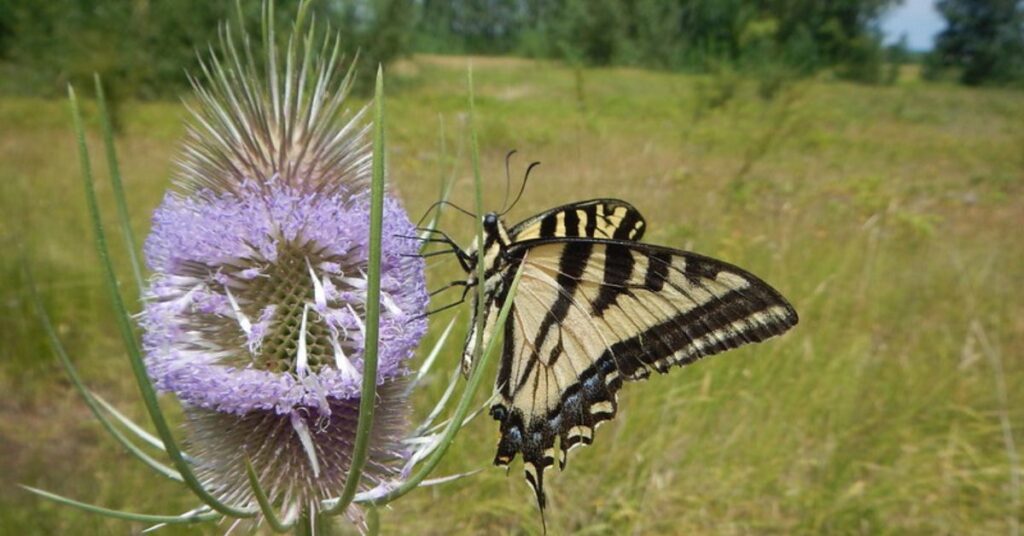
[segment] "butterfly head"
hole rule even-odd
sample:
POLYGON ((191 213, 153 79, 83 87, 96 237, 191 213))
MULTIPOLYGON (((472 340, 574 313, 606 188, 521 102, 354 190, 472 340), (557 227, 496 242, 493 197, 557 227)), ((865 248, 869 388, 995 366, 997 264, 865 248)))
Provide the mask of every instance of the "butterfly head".
MULTIPOLYGON (((507 230, 496 212, 490 212, 482 216, 484 261, 485 270, 489 275, 502 266, 505 252, 510 244, 510 238, 507 230)), ((479 241, 475 238, 471 244, 465 251, 463 257, 465 261, 464 266, 469 274, 469 283, 475 283, 476 266, 480 249, 479 241)))
POLYGON ((482 217, 485 249, 489 250, 495 246, 497 246, 502 250, 506 249, 510 242, 510 238, 507 229, 497 213, 493 212, 489 212, 482 217))

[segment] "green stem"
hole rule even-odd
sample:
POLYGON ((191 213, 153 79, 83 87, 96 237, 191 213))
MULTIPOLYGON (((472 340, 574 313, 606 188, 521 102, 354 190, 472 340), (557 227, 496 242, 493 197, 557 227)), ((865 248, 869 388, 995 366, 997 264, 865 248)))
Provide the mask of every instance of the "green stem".
POLYGON ((366 523, 367 527, 366 536, 378 536, 380 525, 378 509, 372 505, 367 508, 366 515, 366 523))
POLYGON ((480 170, 478 137, 475 126, 475 98, 472 66, 470 65, 467 71, 467 78, 469 101, 469 117, 471 148, 471 156, 474 176, 475 206, 477 217, 476 241, 478 258, 476 264, 476 314, 477 324, 475 332, 473 363, 479 368, 479 360, 482 348, 484 327, 486 322, 485 315, 485 256, 483 219, 482 180, 480 170))
POLYGON ((364 363, 358 422, 350 469, 341 495, 333 506, 323 511, 324 515, 335 515, 344 511, 351 503, 356 493, 367 457, 370 434, 373 425, 377 382, 378 338, 380 303, 380 282, 385 158, 383 70, 379 64, 377 73, 374 103, 375 107, 372 181, 371 192, 369 252, 367 276, 364 363))
MULTIPOLYGON (((498 338, 497 332, 488 342, 487 352, 483 350, 484 312, 484 260, 485 248, 480 246, 477 252, 476 274, 477 282, 477 297, 476 326, 473 367, 467 386, 459 403, 436 448, 415 474, 389 493, 369 502, 376 505, 383 505, 400 497, 418 486, 436 467, 453 441, 456 434, 461 427, 486 368, 486 361, 491 354, 498 338)), ((471 152, 474 174, 475 193, 477 214, 482 214, 482 182, 479 163, 479 149, 475 126, 475 105, 472 71, 470 66, 467 77, 469 100, 469 119, 471 143, 471 152)), ((506 300, 502 306, 496 325, 502 325, 506 319, 519 278, 518 271, 506 300)), ((477 218, 477 244, 483 245, 483 219, 477 218)))
MULTIPOLYGON (((158 438, 146 431, 118 410, 94 391, 89 390, 90 397, 96 401, 105 411, 139 439, 150 446, 162 452, 166 452, 164 445, 158 438)), ((194 460, 190 458, 187 454, 183 453, 183 455, 190 463, 194 464, 194 460)))
POLYGON ((315 514, 311 514, 309 510, 305 510, 299 519, 298 523, 295 525, 293 533, 296 536, 325 536, 329 534, 324 523, 324 519, 319 515, 315 514))

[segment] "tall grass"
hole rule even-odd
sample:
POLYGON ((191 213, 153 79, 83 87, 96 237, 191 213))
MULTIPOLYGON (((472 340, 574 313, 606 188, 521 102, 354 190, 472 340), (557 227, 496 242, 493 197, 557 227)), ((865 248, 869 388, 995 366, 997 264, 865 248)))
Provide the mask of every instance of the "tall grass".
MULTIPOLYGON (((811 80, 765 101, 754 83, 739 79, 728 102, 707 108, 706 78, 616 69, 578 71, 543 62, 476 59, 474 77, 485 206, 498 207, 505 190, 503 156, 514 147, 513 182, 530 161, 542 160, 512 220, 560 203, 599 195, 626 198, 646 214, 649 241, 698 251, 748 267, 792 298, 802 324, 780 339, 713 358, 623 389, 618 419, 598 430, 593 447, 574 451, 566 471, 547 479, 552 533, 1007 533, 1021 521, 1019 449, 1024 428, 1024 243, 1015 234, 1024 218, 1024 94, 912 83, 880 89, 811 80), (583 86, 587 105, 576 102, 583 86)), ((137 418, 132 381, 124 363, 90 244, 64 102, 0 100, 0 306, 0 474, 0 533, 125 532, 124 525, 43 504, 10 485, 18 481, 106 505, 140 511, 188 509, 188 495, 128 464, 76 399, 48 351, 16 267, 19 248, 29 256, 48 307, 89 384, 137 418)), ((452 150, 466 143, 464 59, 418 57, 392 68, 388 106, 390 180, 416 217, 437 197, 437 177, 451 170, 452 150), (439 113, 448 139, 439 144, 439 113)), ((463 482, 411 494, 384 515, 383 525, 398 533, 537 533, 541 528, 530 493, 516 467, 510 476, 489 469, 463 482)), ((119 150, 135 230, 141 237, 165 187, 183 112, 176 104, 124 104, 119 150)), ((461 471, 490 465, 498 425, 483 419, 461 433, 440 471, 461 471)), ((464 157, 457 164, 453 201, 473 207, 472 168, 464 157)), ((439 224, 468 244, 474 223, 451 210, 439 224)), ((460 275, 454 261, 433 262, 430 277, 438 284, 460 275)), ((444 389, 440 378, 416 395, 423 408, 444 389)), ((460 349, 453 347, 441 361, 456 368, 460 349)), ((431 339, 446 323, 437 317, 431 339)), ((114 207, 109 190, 99 195, 114 207)))

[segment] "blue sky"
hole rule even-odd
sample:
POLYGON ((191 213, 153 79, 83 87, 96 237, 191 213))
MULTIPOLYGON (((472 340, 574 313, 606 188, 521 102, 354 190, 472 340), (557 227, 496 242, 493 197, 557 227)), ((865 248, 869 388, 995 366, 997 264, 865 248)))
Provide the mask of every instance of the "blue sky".
POLYGON ((935 0, 904 0, 902 5, 890 11, 882 20, 882 29, 885 34, 887 43, 896 42, 903 33, 907 35, 909 47, 914 50, 930 50, 933 45, 935 35, 943 29, 945 25, 944 20, 934 7, 935 0))

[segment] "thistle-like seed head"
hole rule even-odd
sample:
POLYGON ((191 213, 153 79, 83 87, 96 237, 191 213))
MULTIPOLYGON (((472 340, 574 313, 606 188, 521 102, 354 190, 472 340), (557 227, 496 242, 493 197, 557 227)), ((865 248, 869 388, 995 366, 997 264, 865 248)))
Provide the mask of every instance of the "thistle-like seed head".
MULTIPOLYGON (((316 43, 312 33, 292 35, 282 58, 278 53, 272 30, 259 50, 244 35, 239 45, 225 28, 219 53, 212 51, 194 85, 198 97, 179 162, 175 191, 169 192, 155 214, 144 252, 152 274, 141 319, 148 371, 159 390, 174 393, 185 406, 190 438, 205 485, 233 504, 254 505, 243 464, 248 458, 272 501, 291 515, 339 492, 351 460, 363 366, 368 262, 370 153, 363 113, 343 110, 352 75, 341 75, 337 39, 316 43)), ((427 303, 422 259, 416 257, 417 243, 402 237, 416 232, 398 201, 385 199, 382 249, 377 412, 364 488, 394 475, 406 453, 400 446, 407 410, 402 382, 405 365, 426 329, 423 313, 427 303)))

